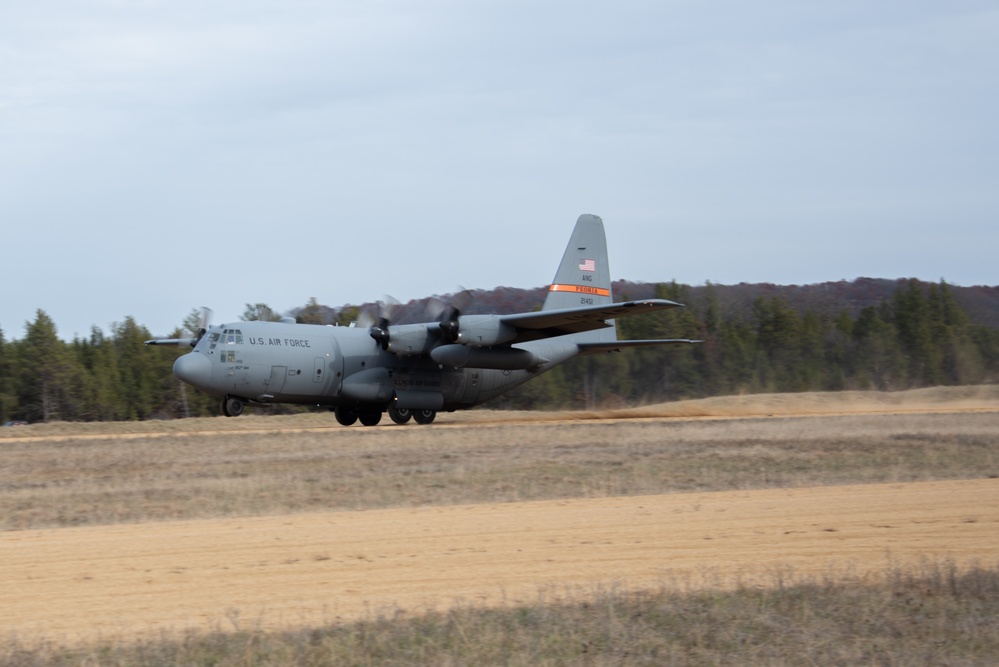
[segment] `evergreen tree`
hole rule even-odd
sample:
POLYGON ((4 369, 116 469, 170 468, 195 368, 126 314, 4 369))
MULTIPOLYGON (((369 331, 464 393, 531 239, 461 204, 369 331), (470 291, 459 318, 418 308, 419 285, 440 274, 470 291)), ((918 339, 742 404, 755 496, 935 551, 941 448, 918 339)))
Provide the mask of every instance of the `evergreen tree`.
POLYGON ((853 330, 854 326, 853 319, 847 310, 843 310, 824 331, 824 364, 825 370, 824 389, 834 391, 845 389, 850 385, 853 350, 852 346, 853 330))
POLYGON ((90 340, 74 340, 73 351, 78 363, 84 371, 80 380, 78 418, 86 420, 109 421, 122 418, 126 411, 123 405, 115 347, 106 338, 102 330, 92 326, 90 340))
POLYGON ((965 314, 956 302, 950 289, 944 280, 937 285, 930 285, 928 298, 930 312, 932 337, 938 349, 936 357, 940 366, 938 373, 943 383, 951 385, 977 383, 982 381, 985 376, 983 357, 971 337, 968 320, 965 314))
POLYGON ((693 396, 715 395, 725 393, 726 380, 720 368, 721 341, 723 321, 721 308, 716 287, 709 281, 705 286, 701 319, 702 325, 701 332, 697 338, 703 341, 693 352, 697 360, 701 381, 693 396))
POLYGON ((894 294, 891 303, 895 327, 901 348, 908 361, 908 382, 913 385, 930 385, 939 384, 941 380, 938 361, 938 350, 934 343, 932 334, 929 302, 918 280, 912 279, 907 282, 905 287, 897 290, 894 294))
POLYGON ((888 305, 883 303, 881 307, 868 306, 861 310, 852 328, 852 332, 854 343, 851 358, 851 370, 856 386, 863 389, 893 390, 908 387, 907 362, 901 348, 894 326, 891 322, 892 316, 888 305))
POLYGON ((164 369, 158 363, 156 350, 147 348, 143 342, 152 336, 145 328, 138 325, 132 317, 126 317, 123 323, 113 325, 113 338, 114 354, 117 362, 121 411, 117 418, 126 420, 145 419, 151 417, 161 405, 161 381, 164 369))
POLYGON ((805 362, 802 353, 802 321, 798 314, 783 297, 766 298, 760 297, 754 302, 752 315, 756 334, 757 353, 755 366, 757 379, 765 391, 803 391, 804 382, 797 376, 805 362))
POLYGON ((15 347, 7 343, 2 329, 0 329, 0 423, 4 423, 12 419, 16 413, 18 405, 14 382, 14 375, 13 371, 15 347))
POLYGON ((36 320, 26 325, 26 335, 20 346, 19 363, 19 400, 22 415, 30 421, 49 421, 70 417, 62 412, 66 406, 70 384, 71 370, 65 344, 57 337, 55 324, 45 312, 39 309, 36 313, 36 320))

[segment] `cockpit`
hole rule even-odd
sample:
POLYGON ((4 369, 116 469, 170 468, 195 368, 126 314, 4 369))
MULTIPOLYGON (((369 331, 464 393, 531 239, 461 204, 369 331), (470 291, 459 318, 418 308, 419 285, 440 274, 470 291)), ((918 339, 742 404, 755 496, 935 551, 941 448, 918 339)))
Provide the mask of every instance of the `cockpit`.
POLYGON ((223 364, 236 363, 236 346, 243 345, 244 339, 241 330, 225 328, 219 331, 215 331, 209 332, 206 336, 208 343, 207 350, 210 355, 218 352, 218 361, 223 364))

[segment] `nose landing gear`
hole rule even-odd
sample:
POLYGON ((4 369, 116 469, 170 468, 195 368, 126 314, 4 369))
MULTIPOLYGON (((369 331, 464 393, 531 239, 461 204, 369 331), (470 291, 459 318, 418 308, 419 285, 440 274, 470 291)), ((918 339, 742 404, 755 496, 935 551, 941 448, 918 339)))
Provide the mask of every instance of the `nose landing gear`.
POLYGON ((238 417, 244 412, 245 404, 241 399, 229 396, 224 396, 221 402, 220 409, 222 414, 227 417, 238 417))

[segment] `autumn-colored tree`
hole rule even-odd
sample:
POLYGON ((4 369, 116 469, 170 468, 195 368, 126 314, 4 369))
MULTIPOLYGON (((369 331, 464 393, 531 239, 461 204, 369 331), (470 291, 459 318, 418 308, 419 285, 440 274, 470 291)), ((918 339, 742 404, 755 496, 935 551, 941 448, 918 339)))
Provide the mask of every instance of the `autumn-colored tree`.
POLYGON ((246 321, 268 321, 275 322, 281 320, 281 315, 273 310, 268 305, 261 303, 255 304, 246 304, 246 309, 240 319, 246 321))

